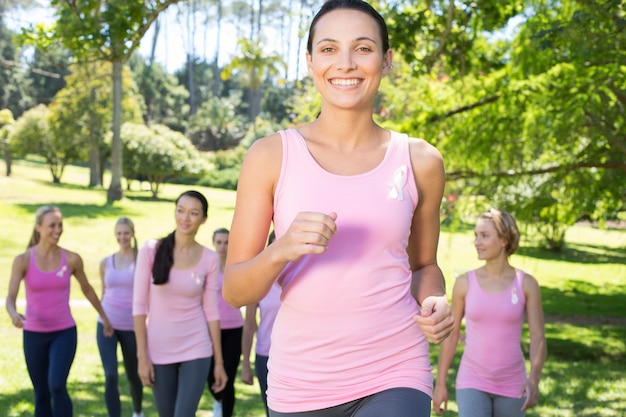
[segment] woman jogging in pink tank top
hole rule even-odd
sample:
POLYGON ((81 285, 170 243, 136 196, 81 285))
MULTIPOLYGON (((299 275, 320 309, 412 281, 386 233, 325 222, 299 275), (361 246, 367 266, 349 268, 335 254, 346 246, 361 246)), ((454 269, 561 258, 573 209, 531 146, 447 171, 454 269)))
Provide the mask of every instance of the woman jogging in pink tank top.
POLYGON ((491 209, 480 216, 475 227, 475 245, 479 259, 485 261, 485 265, 458 277, 453 288, 452 301, 452 311, 455 321, 454 332, 442 343, 438 364, 437 379, 433 399, 434 409, 440 415, 447 409, 448 393, 446 380, 460 337, 461 321, 465 320, 465 345, 456 380, 456 397, 460 417, 520 417, 525 415, 525 411, 539 403, 538 385, 546 355, 546 345, 540 288, 535 278, 510 265, 509 256, 515 253, 519 244, 519 233, 514 216, 504 211, 491 209), (530 373, 526 373, 526 365, 521 346, 521 334, 525 316, 527 321, 530 337, 530 373))
POLYGON ((138 250, 134 224, 128 217, 121 217, 115 223, 115 236, 119 246, 119 250, 103 259, 100 264, 100 275, 102 282, 102 305, 108 316, 114 329, 113 337, 103 337, 101 333, 102 319, 98 319, 96 339, 105 374, 105 401, 109 417, 121 417, 122 409, 119 390, 118 363, 117 349, 120 345, 126 377, 128 381, 133 410, 133 417, 143 417, 142 409, 143 387, 137 370, 137 351, 132 312, 132 302, 135 266, 138 250))
POLYGON ((306 54, 308 71, 322 99, 320 116, 310 123, 256 140, 246 155, 239 178, 236 204, 231 230, 223 290, 224 299, 236 308, 261 301, 276 282, 282 288, 281 303, 272 331, 268 365, 267 398, 271 417, 428 416, 431 408, 432 376, 428 340, 439 343, 452 331, 453 322, 445 293, 445 282, 436 257, 440 229, 439 210, 446 179, 441 154, 427 142, 380 127, 373 119, 374 101, 382 78, 392 70, 392 57, 385 20, 367 2, 359 0, 331 0, 326 2, 312 20, 306 54), (266 248, 265 240, 273 223, 277 239, 266 248))
POLYGON ((73 415, 72 402, 67 390, 67 380, 76 350, 77 336, 76 325, 71 313, 69 302, 71 275, 75 277, 79 284, 83 293, 100 315, 102 322, 101 331, 104 337, 111 337, 113 333, 112 326, 84 272, 82 259, 78 254, 62 248, 58 245, 63 229, 63 221, 61 211, 55 206, 43 206, 37 210, 34 229, 27 250, 14 259, 6 303, 6 308, 15 327, 23 328, 23 345, 27 368, 34 388, 35 406, 35 417, 69 417, 73 415), (17 312, 16 301, 20 285, 23 280, 26 292, 26 311, 24 315, 17 312))

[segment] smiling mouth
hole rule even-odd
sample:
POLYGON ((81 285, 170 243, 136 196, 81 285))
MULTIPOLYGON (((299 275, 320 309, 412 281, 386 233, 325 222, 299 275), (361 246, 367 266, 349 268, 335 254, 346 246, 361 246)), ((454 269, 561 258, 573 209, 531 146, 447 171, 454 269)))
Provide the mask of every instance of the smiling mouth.
POLYGON ((360 83, 360 79, 332 79, 331 78, 330 83, 337 86, 351 86, 356 85, 360 83))

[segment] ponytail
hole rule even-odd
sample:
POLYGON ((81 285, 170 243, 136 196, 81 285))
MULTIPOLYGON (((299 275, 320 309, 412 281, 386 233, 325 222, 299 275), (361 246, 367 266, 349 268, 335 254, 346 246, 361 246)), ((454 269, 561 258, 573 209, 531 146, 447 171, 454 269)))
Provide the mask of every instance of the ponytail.
POLYGON ((173 254, 175 243, 175 232, 173 232, 158 241, 157 248, 155 254, 152 268, 153 282, 155 285, 159 285, 167 283, 169 278, 169 274, 174 262, 173 254))

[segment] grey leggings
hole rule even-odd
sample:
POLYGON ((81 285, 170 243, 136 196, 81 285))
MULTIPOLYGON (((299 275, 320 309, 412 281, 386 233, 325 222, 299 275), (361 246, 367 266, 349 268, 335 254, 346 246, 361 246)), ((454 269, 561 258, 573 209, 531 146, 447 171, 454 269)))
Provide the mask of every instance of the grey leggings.
POLYGON ((212 358, 208 357, 179 363, 160 365, 154 364, 155 378, 153 389, 153 396, 159 417, 195 417, 199 402, 203 393, 207 378, 212 358))
POLYGON ((425 417, 430 416, 431 402, 431 398, 423 392, 414 389, 404 388, 393 388, 359 399, 337 406, 319 410, 293 413, 281 413, 270 410, 270 417, 379 417, 383 416, 404 417, 425 417))
POLYGON ((474 389, 458 389, 456 392, 456 398, 459 410, 459 417, 524 417, 526 412, 520 411, 526 397, 521 398, 507 397, 488 393, 474 389))

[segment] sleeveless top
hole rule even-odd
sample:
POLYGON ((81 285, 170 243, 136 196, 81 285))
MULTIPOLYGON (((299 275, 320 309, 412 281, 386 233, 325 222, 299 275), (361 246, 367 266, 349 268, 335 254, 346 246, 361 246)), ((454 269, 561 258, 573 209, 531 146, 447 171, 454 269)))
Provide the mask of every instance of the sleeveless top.
POLYGON ((268 404, 271 409, 280 412, 301 412, 335 406, 388 389, 402 387, 418 389, 431 396, 432 376, 427 341, 413 318, 418 312, 418 306, 410 292, 412 274, 406 249, 413 215, 418 199, 411 163, 407 136, 392 132, 383 161, 374 169, 358 175, 342 176, 325 171, 311 155, 302 136, 295 130, 281 131, 283 155, 282 166, 274 198, 274 225, 277 238, 285 232, 299 211, 337 213, 337 230, 324 254, 304 256, 286 266, 277 279, 282 291, 282 302, 273 328, 268 367, 268 404))
POLYGON ((521 347, 521 336, 524 319, 526 301, 523 286, 524 272, 517 269, 515 278, 507 290, 497 293, 488 293, 481 288, 477 280, 475 271, 468 271, 468 286, 465 301, 465 320, 466 342, 457 376, 456 389, 472 388, 497 395, 519 398, 526 378, 526 370, 525 361, 521 347))
POLYGON ((220 272, 218 278, 218 305, 220 321, 220 328, 225 330, 228 329, 234 329, 243 327, 243 317, 240 309, 233 307, 225 301, 222 295, 223 279, 223 272, 220 272))
POLYGON ((213 353, 213 347, 208 328, 208 322, 219 320, 217 301, 217 282, 219 270, 219 258, 217 254, 205 247, 200 261, 194 266, 188 269, 171 269, 167 283, 159 285, 153 284, 152 267, 157 245, 157 240, 148 240, 138 253, 133 292, 133 315, 146 315, 148 353, 153 364, 171 364, 211 357, 213 353))
MULTIPOLYGON (((132 301, 134 277, 135 262, 123 269, 117 269, 114 263, 114 254, 105 259, 105 271, 104 280, 105 290, 103 298, 101 301, 102 306, 114 329, 125 331, 130 331, 134 330, 132 311, 132 301)), ((98 321, 101 322, 101 317, 98 317, 98 321)))
POLYGON ((65 250, 61 249, 61 261, 58 267, 52 271, 42 271, 37 267, 35 250, 33 245, 30 249, 29 265, 24 278, 27 305, 25 313, 24 330, 38 332, 50 332, 64 330, 75 326, 75 322, 72 316, 69 303, 71 271, 67 262, 65 250))

